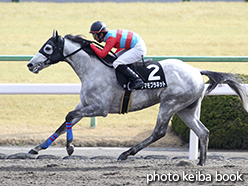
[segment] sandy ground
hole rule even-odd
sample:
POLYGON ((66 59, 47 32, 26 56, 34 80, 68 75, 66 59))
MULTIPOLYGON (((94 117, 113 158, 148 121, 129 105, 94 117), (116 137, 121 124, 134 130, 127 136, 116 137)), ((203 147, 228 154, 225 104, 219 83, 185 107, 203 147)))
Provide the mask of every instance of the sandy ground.
POLYGON ((197 166, 198 160, 188 160, 188 149, 184 148, 146 148, 135 156, 123 161, 117 161, 116 159, 120 153, 128 148, 75 148, 75 152, 71 159, 62 159, 67 157, 66 153, 64 148, 53 147, 41 152, 35 159, 22 159, 16 155, 20 154, 24 155, 31 147, 0 147, 0 152, 6 155, 10 159, 0 159, 0 185, 55 185, 81 185, 93 186, 100 185, 110 185, 114 186, 121 185, 152 185, 248 185, 248 160, 247 151, 222 151, 210 150, 208 154, 208 159, 205 166, 197 166))

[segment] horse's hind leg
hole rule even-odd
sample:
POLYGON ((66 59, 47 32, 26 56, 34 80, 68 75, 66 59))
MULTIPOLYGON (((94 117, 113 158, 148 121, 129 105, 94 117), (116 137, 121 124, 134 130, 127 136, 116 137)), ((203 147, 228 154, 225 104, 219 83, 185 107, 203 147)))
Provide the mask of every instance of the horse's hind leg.
POLYGON ((198 165, 205 165, 206 157, 208 146, 209 134, 209 130, 203 125, 199 119, 200 115, 201 98, 194 103, 188 107, 182 110, 177 113, 178 115, 190 129, 192 129, 198 137, 200 141, 200 159, 198 165))
POLYGON ((131 148, 127 151, 123 152, 118 158, 118 160, 125 160, 130 155, 134 155, 138 152, 154 142, 165 136, 167 128, 169 121, 173 114, 168 114, 167 109, 163 109, 161 105, 160 104, 160 108, 159 113, 157 118, 157 122, 154 130, 151 136, 146 139, 140 143, 135 146, 131 148))

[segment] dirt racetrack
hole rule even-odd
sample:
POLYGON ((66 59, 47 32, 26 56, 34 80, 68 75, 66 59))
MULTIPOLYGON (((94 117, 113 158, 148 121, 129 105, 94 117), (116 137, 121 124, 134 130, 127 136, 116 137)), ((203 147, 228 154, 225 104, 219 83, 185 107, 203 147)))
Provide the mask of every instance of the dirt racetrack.
POLYGON ((247 166, 248 160, 224 160, 219 161, 215 160, 209 160, 204 168, 196 165, 197 161, 181 160, 151 159, 130 159, 122 162, 110 159, 99 159, 93 160, 89 159, 83 160, 55 160, 51 159, 49 160, 2 160, 0 168, 0 179, 1 185, 16 186, 25 185, 64 185, 62 186, 78 185, 97 186, 102 185, 106 186, 115 185, 133 185, 138 186, 150 184, 148 185, 233 185, 247 185, 247 178, 248 170, 247 166), (215 179, 224 180, 219 182, 215 179))
POLYGON ((61 185, 65 186, 78 185, 92 186, 105 185, 103 186, 132 185, 138 186, 151 185, 248 185, 248 164, 247 152, 229 151, 210 151, 208 154, 208 159, 205 166, 197 166, 198 160, 188 160, 187 157, 188 154, 187 149, 157 149, 149 148, 141 152, 125 161, 116 161, 116 155, 127 149, 119 148, 87 148, 75 149, 75 155, 71 156, 69 160, 62 152, 66 150, 61 148, 44 151, 39 156, 29 157, 30 159, 21 159, 25 156, 27 158, 26 149, 18 151, 19 153, 13 154, 14 151, 1 147, 1 152, 6 152, 8 159, 0 159, 0 185, 22 186, 33 185, 61 185))

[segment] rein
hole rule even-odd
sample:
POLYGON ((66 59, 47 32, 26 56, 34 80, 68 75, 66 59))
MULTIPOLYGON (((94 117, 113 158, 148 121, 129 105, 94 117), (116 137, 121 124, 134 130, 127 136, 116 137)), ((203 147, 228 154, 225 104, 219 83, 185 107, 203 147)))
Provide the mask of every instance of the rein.
MULTIPOLYGON (((112 64, 109 64, 109 63, 105 61, 106 60, 101 58, 96 54, 95 53, 91 48, 89 45, 89 47, 93 52, 95 55, 102 63, 111 68, 113 68, 112 64)), ((75 51, 70 54, 66 55, 68 56, 63 56, 63 60, 67 59, 66 58, 71 56, 75 54, 81 50, 84 50, 85 52, 83 45, 81 45, 81 47, 75 51)), ((98 46, 102 49, 105 47, 100 44, 94 41, 86 41, 92 43, 93 43, 98 46)), ((117 59, 117 58, 116 54, 112 51, 109 52, 114 56, 115 59, 117 59)))
POLYGON ((67 59, 66 58, 71 56, 75 54, 81 50, 83 49, 82 45, 80 48, 70 54, 66 55, 68 56, 63 56, 63 60, 67 59))
MULTIPOLYGON (((83 50, 83 46, 81 44, 81 47, 75 51, 70 54, 66 55, 68 56, 63 56, 63 60, 67 59, 66 58, 71 56, 75 54, 81 50, 83 50)), ((106 65, 109 67, 113 67, 112 66, 108 64, 103 60, 105 59, 100 58, 97 54, 96 57, 106 65)), ((94 41, 90 41, 90 43, 94 43, 95 44, 101 48, 103 49, 105 47, 100 44, 94 41)), ((112 51, 110 51, 111 55, 112 53, 114 57, 117 58, 116 54, 112 51)))

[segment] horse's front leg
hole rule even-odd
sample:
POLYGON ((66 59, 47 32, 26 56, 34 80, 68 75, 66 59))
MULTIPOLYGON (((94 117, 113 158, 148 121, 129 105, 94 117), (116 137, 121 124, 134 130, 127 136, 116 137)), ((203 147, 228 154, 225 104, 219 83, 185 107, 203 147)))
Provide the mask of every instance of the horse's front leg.
MULTIPOLYGON (((50 137, 41 144, 37 146, 29 151, 30 154, 38 154, 40 150, 44 150, 48 148, 58 137, 66 132, 66 122, 64 122, 50 137)), ((73 120, 72 125, 72 126, 76 124, 77 122, 81 120, 81 118, 77 118, 73 120)))
POLYGON ((66 128, 67 136, 67 140, 66 149, 69 156, 72 154, 73 154, 74 150, 74 146, 72 144, 73 137, 72 126, 72 122, 66 122, 66 128))
MULTIPOLYGON (((66 132, 66 120, 50 137, 41 144, 30 150, 29 153, 34 154, 38 154, 40 150, 44 150, 48 148, 58 137, 66 132)), ((77 117, 79 118, 76 118, 72 120, 71 121, 71 125, 73 126, 83 118, 81 117, 77 117)), ((83 104, 80 102, 75 109, 79 109, 83 107, 83 104)))
POLYGON ((74 151, 74 146, 72 145, 73 137, 72 127, 73 125, 72 123, 75 119, 85 117, 105 116, 107 116, 107 113, 103 111, 105 110, 103 109, 99 109, 101 108, 97 105, 90 105, 83 108, 72 111, 68 113, 65 119, 66 121, 66 125, 67 139, 67 143, 66 147, 68 155, 70 156, 74 151))

